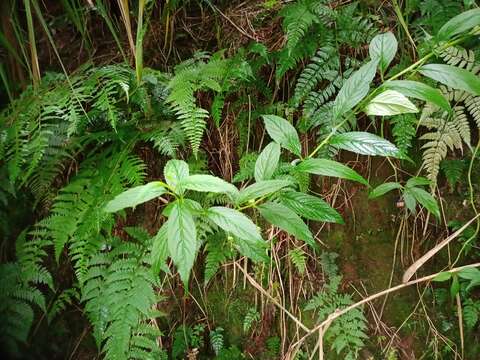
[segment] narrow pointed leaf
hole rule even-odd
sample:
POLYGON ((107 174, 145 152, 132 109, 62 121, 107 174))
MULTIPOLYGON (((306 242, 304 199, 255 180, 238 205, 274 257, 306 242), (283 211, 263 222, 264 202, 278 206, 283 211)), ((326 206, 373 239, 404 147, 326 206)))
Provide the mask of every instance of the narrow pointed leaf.
POLYGON ((267 180, 271 179, 272 176, 278 165, 280 156, 280 145, 275 142, 272 142, 265 147, 257 159, 255 166, 254 172, 254 176, 256 181, 267 180))
POLYGON ((402 187, 399 183, 395 182, 388 182, 378 186, 371 191, 369 195, 369 199, 377 198, 377 197, 381 196, 390 191, 395 189, 399 189, 402 187))
POLYGON ((366 179, 365 179, 359 174, 354 170, 343 164, 332 160, 324 159, 319 159, 311 158, 303 161, 297 165, 295 169, 298 171, 318 175, 342 178, 343 179, 351 180, 359 182, 365 185, 369 185, 366 179))
POLYGON ((441 64, 430 64, 422 66, 418 71, 423 75, 455 89, 464 90, 474 95, 480 96, 480 78, 469 71, 454 66, 441 64))
POLYGON ((471 29, 480 24, 480 8, 476 8, 471 10, 464 12, 454 17, 444 24, 440 29, 437 35, 437 39, 441 41, 445 41, 458 34, 463 33, 471 29))
POLYGON ((282 204, 294 211, 294 212, 300 216, 310 220, 343 224, 344 222, 340 214, 325 201, 315 196, 293 191, 288 191, 281 194, 279 198, 282 204))

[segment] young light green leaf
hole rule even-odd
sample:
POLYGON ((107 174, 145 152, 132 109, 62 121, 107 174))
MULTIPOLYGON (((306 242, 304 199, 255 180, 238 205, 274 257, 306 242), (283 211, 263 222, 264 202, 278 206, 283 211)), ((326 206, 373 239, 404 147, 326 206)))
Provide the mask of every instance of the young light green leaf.
POLYGON ((166 189, 162 186, 160 182, 154 181, 140 186, 134 187, 123 192, 118 195, 108 203, 105 208, 105 212, 116 212, 125 208, 130 207, 134 207, 138 205, 153 199, 160 196, 166 192, 166 189))
POLYGON ((238 189, 233 185, 215 176, 209 175, 195 174, 182 179, 178 184, 182 189, 186 189, 200 192, 225 193, 235 195, 238 193, 238 189))
POLYGON ((177 190, 177 185, 180 180, 189 176, 189 169, 188 165, 185 161, 181 160, 172 159, 167 162, 164 168, 164 176, 167 183, 173 190, 181 194, 183 189, 179 188, 177 190))
POLYGON ((388 182, 380 185, 371 191, 368 197, 371 199, 376 198, 383 195, 388 192, 395 189, 399 189, 403 187, 399 183, 395 182, 388 182))
POLYGON ((416 187, 411 187, 407 189, 409 190, 409 191, 416 200, 417 201, 435 216, 440 219, 440 211, 437 203, 435 199, 431 194, 424 190, 420 188, 416 187))
POLYGON ((278 203, 268 202, 258 206, 261 215, 269 222, 299 239, 304 241, 315 249, 317 246, 308 227, 297 214, 287 207, 278 203))
POLYGON ((382 34, 376 35, 371 41, 369 45, 369 54, 372 59, 379 59, 379 66, 382 73, 387 69, 391 62, 394 58, 397 51, 398 45, 397 41, 393 33, 387 32, 382 34))
POLYGON ((318 175, 336 177, 344 179, 356 181, 361 183, 365 185, 369 185, 366 179, 365 179, 354 170, 343 164, 332 160, 326 159, 321 159, 311 158, 303 161, 297 165, 295 169, 298 171, 318 175))
POLYGON ((438 275, 434 277, 436 278, 433 278, 433 281, 438 282, 443 282, 449 280, 452 276, 450 272, 441 272, 437 274, 438 275))
POLYGON ((168 249, 171 257, 178 270, 181 278, 185 285, 187 286, 190 273, 195 260, 197 249, 197 236, 195 224, 192 214, 186 206, 181 202, 177 201, 172 208, 167 224, 168 249))
POLYGON ((415 81, 405 80, 394 80, 392 81, 388 81, 383 84, 384 89, 394 90, 399 92, 406 96, 433 103, 442 109, 450 113, 452 110, 449 103, 439 90, 431 87, 423 83, 415 81))
POLYGON ((479 7, 471 10, 464 12, 454 17, 442 26, 438 32, 437 37, 438 41, 445 41, 458 34, 463 33, 471 29, 480 24, 480 11, 479 7))
POLYGON ((206 213, 208 218, 225 231, 228 232, 241 239, 250 239, 263 240, 257 226, 244 214, 234 209, 223 207, 210 207, 206 213))
POLYGON ((300 216, 310 220, 343 224, 344 222, 340 214, 327 203, 323 200, 315 196, 293 191, 288 191, 280 194, 279 198, 282 204, 288 207, 300 216))
POLYGON ((292 181, 282 180, 264 180, 253 184, 241 190, 238 195, 236 199, 236 204, 241 204, 250 200, 264 196, 268 195, 288 186, 293 185, 292 181))
POLYGON ((395 145, 385 139, 373 134, 366 132, 347 132, 345 133, 339 134, 332 137, 330 144, 340 149, 346 150, 365 155, 372 155, 398 157, 401 155, 395 145))
POLYGON ((468 267, 463 269, 458 272, 458 276, 463 279, 472 280, 476 280, 480 281, 480 271, 478 268, 472 267, 468 267))
POLYGON ((286 120, 278 116, 274 115, 262 115, 265 125, 265 127, 269 135, 273 140, 286 149, 290 151, 297 156, 301 156, 301 146, 298 134, 296 130, 293 125, 286 120))
POLYGON ((415 113, 419 111, 414 104, 408 100, 405 96, 398 92, 393 90, 387 90, 374 97, 370 102, 365 108, 365 112, 367 115, 382 116, 390 116, 407 113, 415 113))
POLYGON ((354 107, 356 105, 369 93, 369 86, 375 76, 379 59, 376 58, 363 65, 360 69, 355 72, 345 81, 334 102, 334 117, 339 118, 354 107))
POLYGON ((260 154, 255 164, 254 175, 256 181, 269 180, 272 176, 278 165, 279 160, 280 156, 280 145, 275 142, 272 142, 266 146, 260 154))
POLYGON ((464 90, 474 95, 480 95, 480 78, 469 71, 455 66, 440 64, 428 64, 419 68, 419 72, 423 75, 455 89, 464 90))

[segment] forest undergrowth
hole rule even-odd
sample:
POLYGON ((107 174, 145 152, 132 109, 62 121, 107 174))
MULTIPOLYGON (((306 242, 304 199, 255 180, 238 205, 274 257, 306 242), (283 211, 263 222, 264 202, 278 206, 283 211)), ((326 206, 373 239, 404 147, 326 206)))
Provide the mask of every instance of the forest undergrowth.
POLYGON ((190 0, 5 0, 1 2, 0 55, 0 351, 3 358, 36 359, 348 359, 480 359, 480 317, 480 195, 480 9, 475 0, 393 0, 389 1, 283 0, 232 1, 190 0))

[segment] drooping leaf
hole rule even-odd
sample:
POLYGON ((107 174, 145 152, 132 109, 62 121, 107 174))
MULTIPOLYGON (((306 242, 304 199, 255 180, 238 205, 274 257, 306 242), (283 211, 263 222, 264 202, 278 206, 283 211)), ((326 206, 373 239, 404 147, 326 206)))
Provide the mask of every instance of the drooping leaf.
POLYGON ((365 179, 354 170, 343 164, 332 160, 326 159, 321 159, 311 158, 303 161, 297 165, 295 169, 298 171, 318 175, 342 178, 343 179, 351 180, 359 182, 365 185, 369 185, 366 179, 365 179))
POLYGON ((134 187, 123 192, 118 195, 108 203, 105 208, 105 212, 116 212, 125 208, 134 207, 138 205, 153 199, 160 196, 166 192, 166 189, 162 186, 160 182, 154 181, 140 186, 134 187))
POLYGON ((450 104, 447 100, 438 89, 433 88, 423 83, 415 81, 405 80, 395 80, 391 81, 386 81, 383 85, 384 89, 394 90, 399 92, 408 97, 412 97, 421 100, 425 101, 430 102, 438 106, 442 109, 448 112, 452 111, 450 104))
POLYGON ((186 287, 195 259, 197 250, 197 234, 194 219, 189 209, 181 202, 177 201, 172 207, 167 224, 168 248, 171 257, 178 270, 181 278, 186 287))
POLYGON ((209 208, 206 213, 208 218, 225 231, 228 232, 241 239, 250 239, 263 240, 257 226, 244 214, 234 209, 219 206, 209 208))
POLYGON ((387 90, 373 98, 370 102, 365 108, 365 112, 367 115, 382 116, 390 116, 407 113, 415 113, 419 111, 414 104, 410 100, 400 93, 396 91, 392 90, 387 90))
POLYGON ((293 185, 292 181, 284 180, 264 180, 255 183, 241 190, 238 195, 236 199, 236 204, 241 204, 250 200, 268 195, 273 193, 285 187, 293 185))
POLYGON ((428 64, 419 68, 419 72, 423 75, 439 82, 452 88, 457 89, 464 90, 474 95, 480 96, 480 78, 467 70, 454 66, 442 64, 428 64))
POLYGON ((336 98, 334 104, 334 117, 339 118, 358 104, 369 92, 369 86, 375 76, 377 65, 380 59, 376 58, 363 65, 360 69, 355 72, 345 81, 336 98))
POLYGON ((278 165, 280 154, 281 149, 279 144, 275 142, 272 142, 266 146, 260 154, 255 164, 254 175, 256 181, 267 180, 271 179, 272 176, 278 165))
POLYGON ((351 151, 359 154, 376 156, 374 155, 383 156, 399 157, 400 153, 396 146, 387 140, 376 135, 366 132, 348 132, 339 134, 332 137, 330 144, 340 149, 351 151))
POLYGON ((440 211, 437 202, 433 196, 431 194, 424 190, 420 188, 416 187, 412 187, 408 188, 409 191, 416 200, 419 203, 423 206, 435 216, 440 219, 440 211))
POLYGON ((178 182, 183 179, 189 176, 189 168, 187 163, 182 160, 172 159, 167 162, 164 168, 164 176, 166 181, 168 185, 172 187, 173 190, 180 194, 182 193, 182 189, 177 187, 178 182))
POLYGON ((405 204, 408 210, 410 210, 411 213, 415 214, 416 212, 417 201, 416 200, 412 193, 410 192, 409 188, 406 188, 403 193, 403 198, 405 202, 405 204))
POLYGON ((279 198, 282 204, 286 206, 302 217, 312 220, 326 222, 338 223, 343 224, 344 222, 340 214, 327 203, 323 200, 315 196, 293 191, 282 192, 279 198))
POLYGON ((240 253, 253 261, 257 263, 260 262, 267 262, 269 259, 266 252, 268 248, 268 244, 265 241, 256 239, 246 239, 234 238, 234 244, 237 249, 240 253))
POLYGON ((182 179, 178 184, 182 189, 187 190, 192 190, 202 192, 225 193, 234 195, 238 193, 238 189, 233 185, 220 178, 211 175, 195 174, 182 179))
POLYGON ((152 249, 151 253, 152 265, 152 269, 155 275, 157 275, 162 267, 166 267, 165 262, 169 256, 168 247, 168 234, 167 230, 168 226, 164 224, 159 230, 153 239, 152 249))
POLYGON ((399 189, 402 187, 399 183, 395 182, 388 182, 380 185, 373 189, 369 194, 369 199, 377 198, 377 197, 381 196, 390 191, 395 189, 399 189))
POLYGON ((278 203, 268 202, 258 206, 261 215, 269 222, 299 239, 304 241, 315 249, 317 246, 308 227, 296 213, 287 207, 278 203))
POLYGON ((379 59, 379 66, 383 74, 383 72, 387 69, 391 62, 394 58, 397 51, 398 45, 397 41, 394 34, 390 32, 387 32, 382 34, 376 35, 371 41, 369 45, 369 54, 372 59, 379 59))
POLYGON ((480 24, 480 8, 476 8, 471 10, 466 11, 454 17, 447 22, 442 26, 438 32, 437 37, 438 41, 445 41, 458 34, 463 33, 471 29, 480 24))
POLYGON ((262 115, 265 125, 265 127, 269 135, 273 140, 286 149, 290 151, 297 156, 301 156, 301 146, 298 134, 296 130, 293 125, 286 120, 278 116, 274 115, 262 115))

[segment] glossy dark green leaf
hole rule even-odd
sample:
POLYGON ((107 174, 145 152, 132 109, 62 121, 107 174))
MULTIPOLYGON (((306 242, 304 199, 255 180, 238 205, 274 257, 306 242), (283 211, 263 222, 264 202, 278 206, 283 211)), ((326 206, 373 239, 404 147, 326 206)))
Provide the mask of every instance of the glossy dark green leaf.
POLYGON ((279 198, 282 204, 288 207, 300 216, 310 220, 343 224, 344 222, 340 214, 325 201, 315 196, 293 191, 288 191, 280 194, 279 198))
POLYGON ((326 159, 321 159, 311 158, 303 161, 298 164, 295 169, 298 171, 312 174, 325 176, 336 177, 344 179, 356 181, 366 185, 368 185, 367 179, 365 179, 354 170, 343 164, 332 160, 326 159))
POLYGON ((376 135, 366 132, 348 132, 339 134, 332 137, 330 144, 340 149, 351 151, 359 154, 376 156, 374 155, 382 156, 399 157, 400 153, 396 146, 387 140, 376 135))
POLYGON ((442 64, 428 64, 419 68, 419 72, 423 75, 439 82, 452 88, 457 89, 464 90, 474 95, 480 95, 480 79, 478 76, 467 70, 454 66, 442 64))

